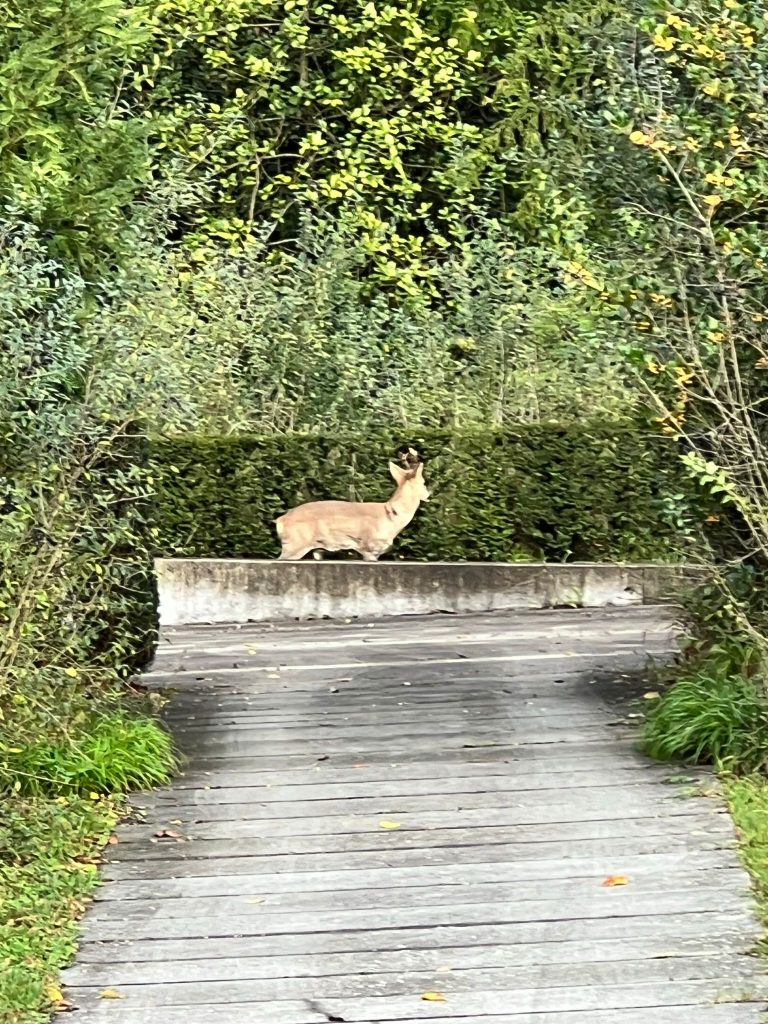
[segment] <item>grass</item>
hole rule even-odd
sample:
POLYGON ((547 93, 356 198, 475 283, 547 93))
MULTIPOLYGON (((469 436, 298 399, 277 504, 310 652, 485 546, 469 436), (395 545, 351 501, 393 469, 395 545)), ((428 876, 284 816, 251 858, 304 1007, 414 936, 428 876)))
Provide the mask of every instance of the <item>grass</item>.
MULTIPOLYGON (((740 778, 725 778, 723 782, 729 805, 739 836, 743 861, 752 878, 759 910, 763 922, 768 928, 768 780, 757 775, 740 778)), ((768 941, 764 941, 762 951, 768 955, 768 941)))
POLYGON ((98 882, 98 861, 118 817, 121 808, 119 794, 168 782, 177 764, 170 735, 150 716, 113 708, 78 716, 78 726, 67 728, 67 715, 55 740, 36 737, 33 741, 14 746, 7 732, 0 744, 0 1020, 5 1024, 44 1024, 53 1011, 67 1008, 57 979, 59 969, 71 960, 76 948, 77 922, 98 882))
POLYGON ((696 672, 678 678, 674 684, 648 711, 642 746, 648 754, 658 760, 681 761, 692 764, 712 764, 720 770, 741 774, 748 774, 763 769, 768 763, 768 708, 762 685, 739 674, 709 671, 705 662, 696 672))
POLYGON ((53 794, 125 793, 135 789, 150 788, 168 782, 176 766, 172 738, 152 717, 113 712, 92 716, 81 725, 76 733, 53 741, 41 740, 24 746, 6 748, 3 767, 8 777, 13 778, 16 791, 30 795, 53 794))
POLYGON ((110 798, 66 797, 37 797, 26 798, 12 797, 0 798, 0 1005, 3 1024, 44 1024, 54 1010, 65 1008, 57 979, 59 968, 71 959, 76 948, 77 922, 98 882, 97 861, 118 817, 118 807, 110 798))

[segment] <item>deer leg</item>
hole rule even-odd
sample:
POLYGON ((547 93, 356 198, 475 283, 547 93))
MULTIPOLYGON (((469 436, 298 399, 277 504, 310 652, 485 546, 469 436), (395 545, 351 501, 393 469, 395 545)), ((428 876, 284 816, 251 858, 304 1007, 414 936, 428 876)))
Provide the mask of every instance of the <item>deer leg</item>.
POLYGON ((362 557, 363 561, 370 562, 376 562, 380 554, 368 551, 360 552, 362 557))

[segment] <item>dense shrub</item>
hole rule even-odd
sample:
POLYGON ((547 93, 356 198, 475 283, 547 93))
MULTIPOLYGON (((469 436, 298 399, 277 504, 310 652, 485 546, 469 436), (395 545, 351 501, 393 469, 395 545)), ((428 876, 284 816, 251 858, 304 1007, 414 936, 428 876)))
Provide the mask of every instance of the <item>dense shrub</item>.
POLYGON ((156 513, 159 551, 166 555, 237 557, 274 557, 278 549, 272 521, 287 508, 304 501, 327 498, 383 500, 391 489, 385 461, 408 444, 418 449, 427 464, 426 475, 434 497, 396 543, 392 557, 437 560, 509 560, 530 558, 558 560, 679 558, 696 526, 695 500, 672 442, 632 429, 526 426, 515 430, 456 433, 436 429, 405 437, 386 430, 357 437, 306 435, 213 438, 195 437, 166 438, 155 441, 153 457, 158 497, 156 513))

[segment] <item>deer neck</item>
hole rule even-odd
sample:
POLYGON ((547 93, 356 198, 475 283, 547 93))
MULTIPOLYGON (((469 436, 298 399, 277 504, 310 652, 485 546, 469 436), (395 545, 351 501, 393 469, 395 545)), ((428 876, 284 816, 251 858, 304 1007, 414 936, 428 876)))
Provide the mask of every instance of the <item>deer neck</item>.
POLYGON ((420 498, 398 487, 386 504, 387 513, 399 531, 413 519, 420 504, 420 498))

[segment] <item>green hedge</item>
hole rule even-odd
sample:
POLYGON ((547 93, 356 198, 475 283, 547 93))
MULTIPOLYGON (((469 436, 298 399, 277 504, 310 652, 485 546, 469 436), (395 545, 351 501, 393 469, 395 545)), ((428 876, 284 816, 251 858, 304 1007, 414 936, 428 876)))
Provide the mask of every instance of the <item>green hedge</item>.
POLYGON ((504 431, 459 433, 436 429, 408 436, 390 430, 359 437, 285 435, 266 437, 186 437, 156 440, 153 457, 158 495, 156 517, 161 555, 272 558, 280 552, 272 521, 291 506, 307 500, 328 498, 382 500, 393 490, 386 462, 409 444, 421 452, 432 500, 397 540, 389 558, 428 560, 598 560, 673 559, 681 555, 692 523, 701 517, 673 442, 637 429, 573 428, 526 426, 504 431))

